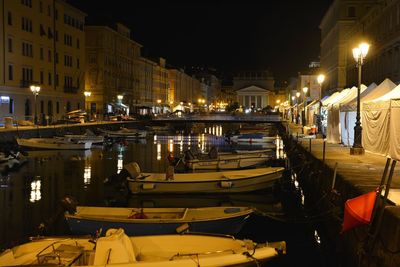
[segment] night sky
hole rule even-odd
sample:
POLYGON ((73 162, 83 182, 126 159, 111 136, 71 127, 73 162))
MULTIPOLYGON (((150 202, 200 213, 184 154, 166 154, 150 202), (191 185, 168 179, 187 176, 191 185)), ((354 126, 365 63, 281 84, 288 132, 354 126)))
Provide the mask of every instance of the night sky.
POLYGON ((133 39, 143 45, 142 55, 149 57, 161 56, 167 59, 167 63, 177 67, 204 66, 216 68, 220 73, 228 73, 243 70, 270 69, 277 80, 284 80, 297 74, 298 71, 306 70, 309 62, 319 60, 320 32, 319 25, 324 14, 333 0, 291 0, 283 1, 261 0, 257 1, 249 0, 244 1, 240 0, 187 1, 167 0, 162 1, 146 0, 139 1, 119 0, 106 1, 92 0, 67 0, 74 6, 88 13, 87 23, 94 24, 99 21, 121 22, 131 28, 133 39))

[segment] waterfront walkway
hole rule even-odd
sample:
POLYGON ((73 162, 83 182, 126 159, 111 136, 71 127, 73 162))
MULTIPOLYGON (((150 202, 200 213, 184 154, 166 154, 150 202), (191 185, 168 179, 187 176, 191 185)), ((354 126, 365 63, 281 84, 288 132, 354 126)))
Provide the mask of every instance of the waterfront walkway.
MULTIPOLYGON (((360 191, 365 193, 374 190, 380 183, 385 166, 387 157, 370 153, 366 151, 364 155, 350 155, 350 148, 339 144, 330 144, 325 141, 325 163, 332 171, 337 163, 337 175, 339 175, 347 182, 351 184, 360 191)), ((311 154, 322 162, 323 158, 323 149, 324 139, 319 139, 301 138, 302 127, 294 124, 289 124, 289 129, 295 141, 299 135, 298 142, 305 150, 310 151, 311 147, 311 154)), ((391 188, 389 192, 389 199, 392 204, 400 205, 400 163, 397 163, 393 177, 391 188)))

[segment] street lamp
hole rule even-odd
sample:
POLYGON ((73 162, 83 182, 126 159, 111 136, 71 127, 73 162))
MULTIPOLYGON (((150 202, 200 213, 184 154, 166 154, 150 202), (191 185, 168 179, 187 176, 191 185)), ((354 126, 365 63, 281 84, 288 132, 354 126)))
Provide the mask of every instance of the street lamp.
POLYGON ((117 95, 117 99, 122 102, 123 98, 123 95, 117 95))
POLYGON ((318 129, 318 133, 322 133, 322 100, 321 102, 322 96, 322 83, 323 83, 325 79, 325 75, 321 74, 317 76, 317 81, 319 85, 319 118, 317 119, 318 129))
POLYGON ((36 126, 37 123, 37 97, 41 89, 41 87, 39 86, 32 85, 31 84, 30 89, 34 96, 34 111, 35 109, 34 122, 36 126))
POLYGON ((299 122, 298 120, 299 116, 299 99, 301 94, 300 92, 296 92, 296 105, 297 103, 296 111, 297 109, 296 116, 296 124, 300 123, 299 122))
POLYGON ((369 48, 369 44, 365 43, 362 43, 357 47, 352 50, 354 58, 357 64, 356 65, 358 69, 358 79, 357 102, 357 110, 356 121, 354 129, 354 142, 353 146, 350 150, 350 154, 355 155, 359 155, 364 154, 364 149, 362 146, 362 132, 360 112, 360 99, 361 81, 362 67, 365 58, 368 53, 369 48))
POLYGON ((291 97, 292 103, 291 107, 292 119, 293 124, 294 122, 294 118, 295 118, 294 114, 294 110, 293 105, 294 107, 294 101, 296 97, 294 95, 292 96, 291 97))
POLYGON ((303 103, 302 118, 302 125, 305 126, 306 126, 306 119, 305 115, 306 111, 305 113, 306 105, 306 96, 308 89, 308 87, 303 87, 303 103))

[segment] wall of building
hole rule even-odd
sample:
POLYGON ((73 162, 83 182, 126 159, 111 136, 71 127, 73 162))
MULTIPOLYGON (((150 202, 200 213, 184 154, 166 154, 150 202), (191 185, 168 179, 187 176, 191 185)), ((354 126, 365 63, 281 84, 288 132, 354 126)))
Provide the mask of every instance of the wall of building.
POLYGON ((37 98, 37 108, 39 117, 49 116, 53 119, 58 119, 68 111, 76 109, 83 108, 84 102, 83 96, 85 61, 85 45, 84 22, 86 14, 60 0, 52 1, 53 0, 29 1, 24 2, 18 1, 3 1, 1 3, 3 9, 2 16, 2 45, 3 49, 2 64, 3 75, 0 81, 0 96, 9 98, 8 103, 1 102, 1 116, 13 116, 17 119, 31 119, 34 112, 34 96, 29 89, 30 85, 40 86, 41 90, 37 98))

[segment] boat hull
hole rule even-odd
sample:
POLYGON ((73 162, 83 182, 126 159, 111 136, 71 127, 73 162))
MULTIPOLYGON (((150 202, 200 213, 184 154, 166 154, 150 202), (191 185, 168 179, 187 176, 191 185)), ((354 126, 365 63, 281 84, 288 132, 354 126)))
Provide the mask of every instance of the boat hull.
MULTIPOLYGON (((166 180, 164 176, 160 175, 156 177, 151 176, 143 179, 137 179, 127 178, 130 191, 134 194, 144 194, 171 193, 175 194, 190 193, 234 193, 254 191, 272 187, 276 181, 282 177, 283 168, 273 168, 273 171, 269 172, 256 174, 251 176, 245 176, 245 172, 241 171, 231 171, 229 175, 225 178, 223 173, 220 174, 223 176, 214 178, 209 175, 213 173, 197 173, 197 179, 192 179, 186 178, 185 174, 175 174, 175 178, 172 180, 166 180), (242 172, 236 176, 235 172, 242 172)), ((255 170, 247 170, 251 172, 255 170)))
POLYGON ((123 228, 126 233, 131 236, 153 235, 168 234, 173 234, 177 233, 178 228, 182 227, 186 228, 185 224, 187 224, 187 228, 189 232, 207 233, 211 233, 233 235, 237 234, 241 229, 246 221, 249 217, 249 214, 232 218, 223 219, 211 221, 197 222, 184 221, 180 222, 162 223, 164 222, 156 223, 132 223, 112 221, 102 221, 85 219, 67 218, 67 221, 71 231, 74 234, 93 234, 100 229, 106 230, 112 228, 123 228))
POLYGON ((92 145, 92 143, 91 142, 79 143, 69 143, 58 140, 54 138, 41 138, 19 139, 18 137, 17 141, 18 145, 24 147, 32 149, 46 149, 67 150, 81 150, 90 149, 92 145))

